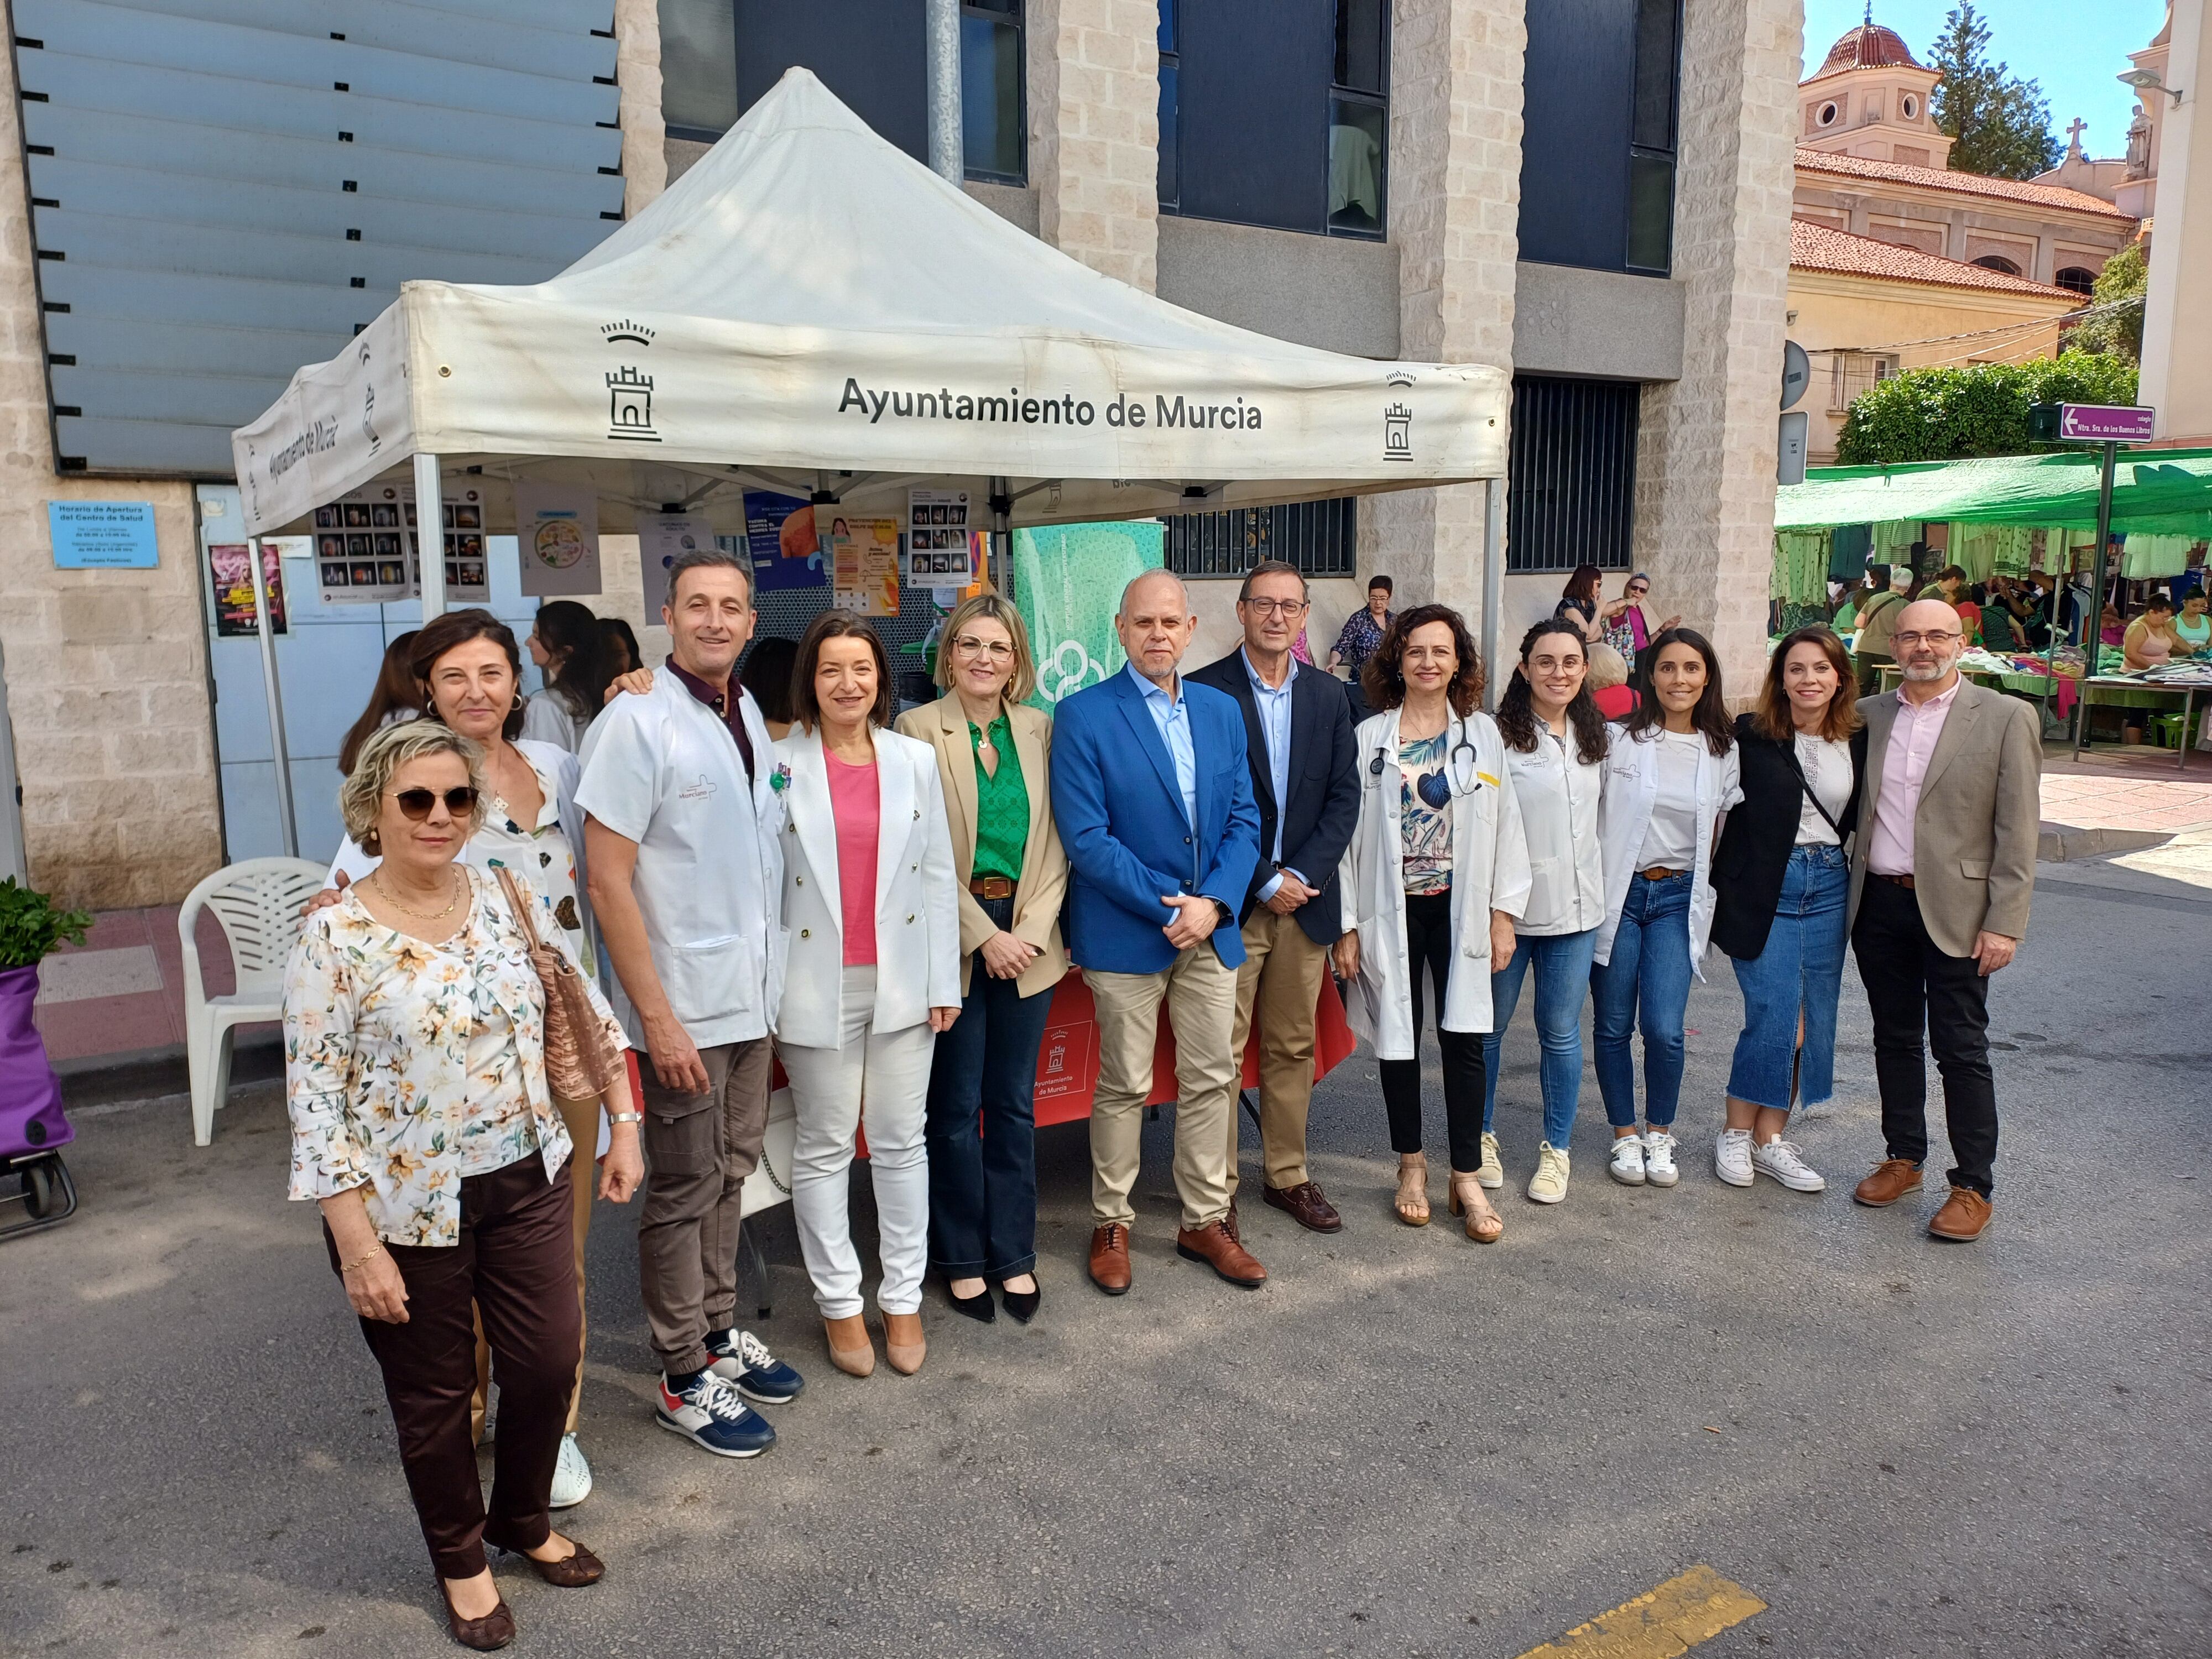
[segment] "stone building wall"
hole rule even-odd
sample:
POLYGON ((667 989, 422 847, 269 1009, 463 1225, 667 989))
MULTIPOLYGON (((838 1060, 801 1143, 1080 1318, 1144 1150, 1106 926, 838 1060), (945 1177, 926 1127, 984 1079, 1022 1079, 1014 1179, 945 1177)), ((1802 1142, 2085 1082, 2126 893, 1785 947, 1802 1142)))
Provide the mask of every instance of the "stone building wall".
POLYGON ((1149 293, 1157 290, 1158 63, 1157 0, 1034 0, 1027 10, 1030 183, 1037 192, 1042 239, 1092 268, 1149 293))

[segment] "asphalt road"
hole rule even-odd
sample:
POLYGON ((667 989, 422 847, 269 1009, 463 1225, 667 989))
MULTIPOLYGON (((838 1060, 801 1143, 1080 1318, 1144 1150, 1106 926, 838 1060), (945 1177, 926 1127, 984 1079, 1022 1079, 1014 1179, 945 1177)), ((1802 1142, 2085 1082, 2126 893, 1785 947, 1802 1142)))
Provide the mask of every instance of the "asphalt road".
MULTIPOLYGON (((929 1301, 930 1361, 917 1378, 846 1379, 826 1364, 787 1208, 767 1218, 775 1316, 755 1328, 810 1376, 769 1456, 742 1465, 707 1458, 653 1425, 652 1365, 635 1299, 635 1211, 602 1206, 592 1237, 585 1435, 599 1489, 566 1522, 611 1564, 599 1588, 562 1593, 501 1567, 526 1653, 629 1655, 1516 1655, 1700 1563, 1770 1604, 1696 1651, 1722 1656, 2203 1655, 2212 1651, 2212 1438, 2207 1432, 2212 888, 2071 864, 2045 868, 2029 945, 1994 993, 2003 1131, 1996 1223, 1978 1246, 1938 1246, 1921 1231, 1941 1193, 1878 1213, 1852 1206, 1848 1187, 1881 1151, 1862 992, 1846 981, 1838 1101, 1796 1131, 1826 1194, 1721 1186, 1709 1157, 1740 1000, 1724 962, 1692 998, 1683 1182, 1672 1192, 1615 1188, 1603 1175, 1604 1115, 1587 1079, 1569 1200, 1547 1211, 1519 1199, 1538 1137, 1534 1042, 1524 1016, 1507 1042, 1505 1238, 1480 1248, 1443 1224, 1413 1231, 1389 1217, 1391 1160, 1370 1060, 1349 1060, 1316 1097, 1315 1172, 1350 1218, 1329 1240, 1248 1202, 1245 1233, 1274 1277, 1248 1294, 1173 1255, 1168 1121, 1148 1131, 1133 1294, 1109 1301, 1086 1283, 1087 1147, 1079 1125, 1042 1137, 1042 1318, 975 1327, 929 1301)), ((312 1207, 283 1200, 287 1135, 276 1090, 240 1090, 208 1150, 193 1150, 183 1099, 94 1109, 72 1154, 84 1207, 67 1226, 0 1245, 0 1653, 402 1656, 452 1651, 400 1475, 376 1374, 322 1255, 312 1207)), ((1431 1073, 1431 1164, 1443 1168, 1441 1106, 1431 1073)))

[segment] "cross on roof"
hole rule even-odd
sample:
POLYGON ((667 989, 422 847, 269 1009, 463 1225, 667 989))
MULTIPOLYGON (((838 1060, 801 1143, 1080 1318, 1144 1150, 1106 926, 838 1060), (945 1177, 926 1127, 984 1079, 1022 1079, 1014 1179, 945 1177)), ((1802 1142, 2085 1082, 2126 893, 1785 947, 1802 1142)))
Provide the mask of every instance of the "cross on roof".
POLYGON ((2087 124, 2078 117, 2072 121, 2068 129, 2070 141, 2076 147, 2080 147, 2080 135, 2085 130, 2087 124))

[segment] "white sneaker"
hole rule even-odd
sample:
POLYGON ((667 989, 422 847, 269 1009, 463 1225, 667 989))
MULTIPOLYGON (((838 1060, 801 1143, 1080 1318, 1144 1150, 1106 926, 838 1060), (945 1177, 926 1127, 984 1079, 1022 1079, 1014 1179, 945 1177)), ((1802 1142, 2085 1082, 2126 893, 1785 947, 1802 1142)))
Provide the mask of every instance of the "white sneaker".
MULTIPOLYGON (((1749 1152, 1749 1165, 1794 1191, 1813 1193, 1825 1190, 1825 1178, 1804 1164, 1795 1146, 1778 1137, 1765 1144, 1753 1146, 1749 1152)), ((1748 1174, 1744 1184, 1749 1184, 1748 1174)))
POLYGON ((1570 1175, 1570 1156, 1565 1152, 1544 1142, 1540 1144, 1539 1166, 1528 1184, 1526 1194, 1530 1200, 1544 1204, 1556 1204, 1565 1198, 1570 1175))
POLYGON ((1735 1187, 1747 1188, 1753 1184, 1753 1158, 1751 1131, 1725 1128, 1717 1138, 1715 1149, 1715 1171, 1722 1181, 1735 1187))
POLYGON ((1616 1182, 1629 1185, 1644 1185, 1647 1178, 1644 1145, 1640 1138, 1633 1133, 1613 1139, 1608 1172, 1616 1182))
POLYGON ((556 1468, 551 1486, 549 1507, 555 1510, 570 1508, 582 1502, 592 1490, 592 1474, 574 1434, 565 1434, 561 1441, 556 1468))
POLYGON ((1477 1174, 1478 1184, 1487 1190, 1497 1190, 1504 1185, 1501 1158, 1497 1136, 1490 1131, 1483 1131, 1481 1137, 1482 1164, 1477 1174))
POLYGON ((1674 1161, 1675 1137, 1668 1130, 1647 1128, 1644 1137, 1645 1176, 1650 1184, 1663 1188, 1672 1188, 1679 1179, 1679 1172, 1674 1161))

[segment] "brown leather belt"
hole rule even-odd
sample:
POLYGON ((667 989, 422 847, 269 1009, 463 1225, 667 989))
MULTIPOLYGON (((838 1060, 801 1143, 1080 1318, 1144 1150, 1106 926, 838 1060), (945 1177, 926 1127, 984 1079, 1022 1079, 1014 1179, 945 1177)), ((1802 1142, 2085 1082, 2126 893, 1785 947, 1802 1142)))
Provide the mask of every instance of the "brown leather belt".
POLYGON ((1910 890, 1915 889, 1915 878, 1910 874, 1896 874, 1869 871, 1876 878, 1910 890))
POLYGON ((975 896, 994 900, 1010 899, 1016 896, 1017 884, 1012 880, 997 874, 974 878, 968 884, 969 892, 975 896))
POLYGON ((1653 866, 1637 872, 1640 878, 1648 881, 1658 881, 1670 878, 1684 872, 1661 866, 1653 866))

